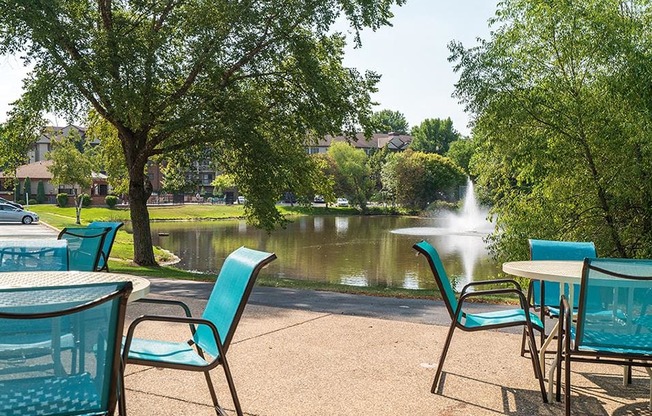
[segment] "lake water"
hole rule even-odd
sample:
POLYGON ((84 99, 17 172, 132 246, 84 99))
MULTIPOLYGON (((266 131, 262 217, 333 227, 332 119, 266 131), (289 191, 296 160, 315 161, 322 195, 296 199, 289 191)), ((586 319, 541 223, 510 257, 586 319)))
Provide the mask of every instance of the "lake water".
POLYGON ((384 216, 309 216, 296 218, 287 227, 268 234, 239 220, 205 222, 151 223, 153 243, 176 254, 182 261, 175 266, 184 269, 217 274, 226 256, 232 251, 243 245, 248 247, 276 253, 278 257, 263 273, 283 278, 302 279, 350 285, 420 289, 436 287, 424 258, 418 258, 411 246, 424 238, 435 246, 439 252, 448 274, 456 279, 458 286, 472 280, 483 280, 497 275, 499 268, 487 253, 481 234, 470 232, 458 232, 441 226, 446 220, 384 216), (161 237, 159 233, 170 233, 161 237))

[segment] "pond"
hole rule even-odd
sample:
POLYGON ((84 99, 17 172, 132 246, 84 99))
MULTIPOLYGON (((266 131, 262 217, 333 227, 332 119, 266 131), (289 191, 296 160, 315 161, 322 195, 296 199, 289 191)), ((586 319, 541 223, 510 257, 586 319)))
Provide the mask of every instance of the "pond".
POLYGON ((448 273, 460 285, 472 280, 488 279, 497 275, 499 268, 487 253, 482 233, 451 228, 448 219, 383 216, 306 216, 296 218, 284 229, 280 229, 269 234, 246 224, 243 220, 183 223, 151 223, 153 243, 172 252, 182 260, 175 266, 183 269, 217 274, 226 256, 232 251, 243 245, 248 247, 276 253, 278 257, 263 273, 281 278, 301 279, 349 285, 417 289, 434 288, 435 284, 425 259, 417 257, 411 246, 424 238, 437 248, 448 273))

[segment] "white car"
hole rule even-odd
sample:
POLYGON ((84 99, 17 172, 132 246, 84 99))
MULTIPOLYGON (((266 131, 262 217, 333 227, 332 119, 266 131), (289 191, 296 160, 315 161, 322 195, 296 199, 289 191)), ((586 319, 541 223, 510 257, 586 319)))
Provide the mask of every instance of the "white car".
POLYGON ((237 199, 238 204, 242 205, 245 204, 246 200, 247 199, 243 196, 238 196, 237 199))
POLYGON ((36 213, 30 211, 26 211, 8 204, 0 203, 0 222, 21 222, 24 224, 31 224, 32 222, 36 222, 40 219, 36 213))
POLYGON ((349 205, 349 201, 345 198, 337 198, 336 202, 336 206, 341 207, 348 207, 349 205))

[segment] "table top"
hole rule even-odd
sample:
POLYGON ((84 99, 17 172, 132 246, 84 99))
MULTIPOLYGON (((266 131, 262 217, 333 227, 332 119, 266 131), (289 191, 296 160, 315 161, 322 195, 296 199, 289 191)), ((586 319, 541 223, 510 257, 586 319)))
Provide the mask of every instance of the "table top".
POLYGON ((44 287, 49 286, 63 286, 84 284, 116 282, 131 281, 133 285, 133 289, 128 300, 133 301, 143 298, 149 293, 150 283, 146 278, 125 274, 97 272, 69 271, 34 271, 30 272, 4 272, 0 273, 0 290, 6 288, 44 287))
POLYGON ((528 261, 522 261, 508 262, 504 263, 502 268, 504 272, 512 275, 532 279, 541 280, 564 283, 579 283, 582 275, 583 261, 542 260, 532 260, 528 261))

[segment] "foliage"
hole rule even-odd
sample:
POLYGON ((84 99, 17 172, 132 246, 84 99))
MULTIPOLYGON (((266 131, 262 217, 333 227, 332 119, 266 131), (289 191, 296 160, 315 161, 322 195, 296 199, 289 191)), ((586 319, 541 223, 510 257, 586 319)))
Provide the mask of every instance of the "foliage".
POLYGON ((111 187, 112 191, 117 194, 124 194, 128 193, 129 181, 129 176, 117 129, 105 119, 100 116, 95 110, 91 110, 87 115, 86 122, 87 129, 85 133, 87 142, 99 142, 98 146, 94 148, 94 161, 95 171, 102 171, 106 172, 108 179, 108 183, 111 187))
POLYGON ((114 209, 117 204, 118 200, 117 196, 113 195, 107 195, 105 198, 105 202, 107 206, 111 209, 114 209))
POLYGON ((22 165, 28 162, 27 154, 38 138, 45 124, 45 120, 40 115, 39 111, 33 109, 23 99, 13 103, 12 110, 8 112, 8 118, 6 122, 0 126, 0 171, 5 172, 5 176, 14 177, 17 168, 22 165))
POLYGON ((41 179, 37 184, 37 188, 36 199, 37 203, 41 204, 41 203, 45 202, 45 192, 44 183, 41 179))
POLYGON ((652 111, 651 30, 650 1, 588 0, 580 2, 507 0, 501 3, 490 40, 468 49, 457 43, 450 44, 451 58, 460 76, 455 92, 475 118, 474 137, 480 147, 470 163, 481 188, 491 199, 498 226, 491 240, 500 260, 527 256, 527 238, 594 241, 601 256, 652 257, 652 145, 650 123, 652 111))
POLYGON ((316 177, 313 183, 313 195, 321 195, 327 205, 334 204, 337 197, 335 193, 335 180, 337 167, 332 157, 331 156, 323 153, 311 155, 316 168, 316 177))
POLYGON ((367 203, 373 193, 373 182, 370 176, 371 171, 367 165, 367 157, 364 151, 360 149, 356 149, 346 142, 336 142, 331 144, 327 152, 334 162, 336 167, 335 182, 335 189, 339 196, 344 195, 352 205, 360 207, 364 213, 367 208, 367 203))
POLYGON ((75 196, 75 205, 77 208, 77 224, 80 224, 81 209, 83 205, 83 200, 78 193, 78 188, 87 189, 92 185, 92 159, 80 152, 78 146, 80 139, 78 134, 73 130, 69 135, 61 137, 59 141, 53 143, 53 149, 46 156, 54 162, 48 169, 53 174, 52 183, 60 185, 72 185, 75 196))
POLYGON ((421 210, 425 208, 431 203, 437 200, 449 200, 453 198, 457 187, 465 183, 466 177, 463 171, 449 159, 437 154, 418 152, 408 150, 401 153, 394 153, 390 155, 382 170, 383 186, 397 202, 408 209, 421 210))
POLYGON ((147 204, 153 188, 144 171, 152 157, 169 157, 182 153, 194 155, 208 148, 212 157, 226 173, 235 175, 238 186, 248 198, 246 213, 253 223, 269 230, 284 221, 274 204, 278 196, 287 189, 303 191, 311 177, 305 174, 312 168, 304 151, 306 141, 341 132, 349 136, 361 130, 370 135, 371 96, 380 77, 372 71, 364 74, 343 66, 345 35, 330 30, 338 19, 346 18, 358 45, 362 28, 377 29, 390 23, 393 5, 402 5, 406 0, 338 0, 326 2, 275 0, 252 4, 222 0, 206 2, 137 1, 133 0, 92 2, 80 0, 64 0, 55 2, 0 2, 0 52, 21 55, 35 68, 26 81, 24 98, 35 108, 52 110, 70 117, 86 114, 90 107, 116 129, 129 177, 128 191, 134 238, 134 261, 142 265, 154 265, 147 204))
POLYGON ((374 112, 371 117, 371 122, 376 133, 395 133, 403 135, 407 134, 409 127, 409 125, 405 117, 401 112, 384 109, 377 112, 374 112))
POLYGON ((211 184, 214 188, 214 195, 223 195, 225 190, 235 188, 236 184, 233 175, 225 174, 220 174, 222 175, 217 175, 211 184))
POLYGON ((67 197, 69 197, 67 193, 58 193, 56 197, 57 205, 62 208, 67 206, 69 198, 67 197))
POLYGON ((24 181, 24 191, 26 195, 26 199, 29 199, 31 194, 31 179, 28 177, 26 177, 24 181))
POLYGON ((445 155, 447 157, 464 170, 467 176, 470 176, 470 162, 475 152, 475 147, 474 142, 470 139, 463 138, 458 140, 451 142, 448 150, 445 155))
POLYGON ((443 156, 447 152, 451 143, 460 139, 460 135, 453 127, 452 119, 448 118, 444 120, 436 118, 437 119, 426 119, 419 125, 413 127, 411 131, 412 139, 409 148, 415 151, 430 153, 437 153, 443 156))
POLYGON ((91 196, 85 193, 82 193, 79 197, 81 201, 81 205, 85 208, 90 206, 92 202, 91 196))

